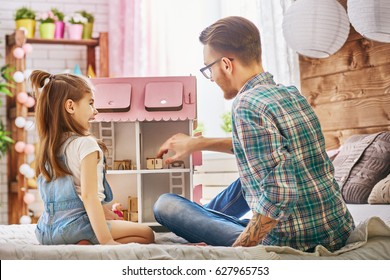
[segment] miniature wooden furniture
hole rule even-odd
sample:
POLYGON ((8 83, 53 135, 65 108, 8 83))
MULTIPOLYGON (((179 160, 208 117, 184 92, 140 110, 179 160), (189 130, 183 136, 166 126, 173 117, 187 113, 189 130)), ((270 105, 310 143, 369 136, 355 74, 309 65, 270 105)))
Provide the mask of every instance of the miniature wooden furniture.
MULTIPOLYGON (((162 193, 173 192, 172 183, 180 179, 180 189, 177 193, 191 200, 194 198, 192 190, 193 160, 192 156, 184 160, 183 164, 177 168, 171 169, 163 165, 163 159, 155 159, 159 148, 168 138, 177 133, 183 133, 191 135, 196 117, 196 78, 192 76, 183 76, 181 77, 140 77, 118 78, 97 78, 91 80, 96 88, 95 99, 95 105, 99 113, 95 117, 96 122, 91 124, 91 132, 98 138, 102 138, 100 126, 110 123, 114 135, 113 152, 115 156, 114 161, 121 161, 125 159, 131 159, 135 164, 134 169, 130 170, 108 170, 107 177, 114 192, 114 201, 118 201, 124 205, 128 204, 127 197, 138 197, 137 212, 133 209, 129 210, 130 219, 135 220, 137 214, 138 222, 157 226, 153 213, 153 205, 162 193)), ((174 154, 171 153, 163 158, 174 154)))

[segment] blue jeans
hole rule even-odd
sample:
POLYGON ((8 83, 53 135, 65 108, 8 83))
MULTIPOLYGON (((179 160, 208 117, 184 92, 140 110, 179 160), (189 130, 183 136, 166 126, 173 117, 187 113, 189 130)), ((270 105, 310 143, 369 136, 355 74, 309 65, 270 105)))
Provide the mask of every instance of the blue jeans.
POLYGON ((201 206, 182 197, 175 194, 164 194, 159 197, 154 206, 154 215, 156 220, 162 225, 166 227, 174 233, 192 243, 204 242, 209 245, 216 246, 231 246, 248 224, 248 220, 240 220, 239 218, 246 214, 250 209, 242 194, 240 180, 238 179, 218 195, 206 205, 201 206))

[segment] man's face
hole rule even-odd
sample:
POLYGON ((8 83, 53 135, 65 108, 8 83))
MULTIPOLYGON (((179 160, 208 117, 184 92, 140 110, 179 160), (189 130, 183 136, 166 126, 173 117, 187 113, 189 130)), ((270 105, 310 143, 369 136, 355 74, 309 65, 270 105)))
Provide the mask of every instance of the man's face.
POLYGON ((233 99, 237 95, 237 91, 232 85, 231 74, 226 68, 227 66, 223 59, 219 60, 224 56, 217 52, 208 45, 205 45, 203 50, 204 58, 204 64, 209 65, 215 61, 220 60, 210 67, 211 75, 211 81, 216 82, 219 87, 220 87, 224 94, 224 98, 227 100, 233 99))

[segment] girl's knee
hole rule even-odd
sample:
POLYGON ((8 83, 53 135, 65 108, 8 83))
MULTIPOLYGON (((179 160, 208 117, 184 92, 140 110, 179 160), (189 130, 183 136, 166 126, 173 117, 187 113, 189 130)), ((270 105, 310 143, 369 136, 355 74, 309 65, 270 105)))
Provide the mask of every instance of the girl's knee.
POLYGON ((146 234, 146 239, 147 243, 155 243, 155 238, 154 231, 149 227, 148 226, 147 236, 146 234))

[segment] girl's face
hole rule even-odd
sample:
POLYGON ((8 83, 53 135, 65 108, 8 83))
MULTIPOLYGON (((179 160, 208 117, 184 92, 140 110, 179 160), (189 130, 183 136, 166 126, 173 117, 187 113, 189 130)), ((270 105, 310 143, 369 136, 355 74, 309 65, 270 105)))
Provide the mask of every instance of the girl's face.
POLYGON ((78 122, 85 130, 89 130, 90 125, 90 121, 94 120, 95 116, 98 112, 94 105, 94 97, 93 93, 89 92, 84 95, 84 97, 78 102, 74 103, 74 112, 73 116, 74 120, 78 122))

